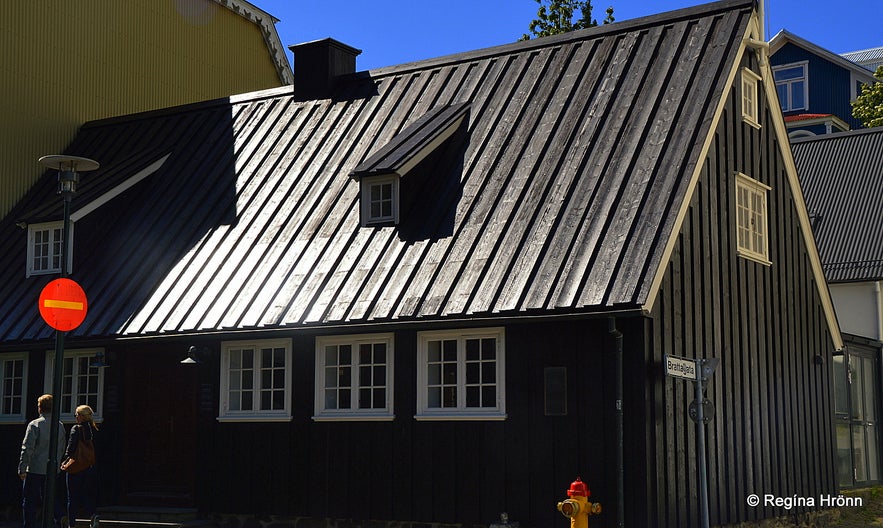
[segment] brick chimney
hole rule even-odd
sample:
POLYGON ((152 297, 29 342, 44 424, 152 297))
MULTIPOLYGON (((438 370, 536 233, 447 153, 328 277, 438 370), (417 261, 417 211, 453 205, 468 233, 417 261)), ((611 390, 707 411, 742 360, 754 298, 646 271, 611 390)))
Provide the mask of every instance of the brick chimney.
POLYGON ((330 38, 310 42, 289 46, 294 56, 294 92, 296 97, 301 100, 330 98, 335 84, 337 77, 355 72, 356 57, 362 51, 330 38))

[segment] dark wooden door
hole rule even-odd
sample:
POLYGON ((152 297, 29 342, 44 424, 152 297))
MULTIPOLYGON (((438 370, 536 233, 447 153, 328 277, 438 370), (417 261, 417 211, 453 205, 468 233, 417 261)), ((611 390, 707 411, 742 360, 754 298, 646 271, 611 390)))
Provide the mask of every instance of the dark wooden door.
POLYGON ((196 430, 197 365, 181 365, 179 354, 156 351, 140 351, 127 354, 126 367, 124 447, 122 454, 124 501, 131 505, 170 506, 191 506, 193 502, 195 440, 196 430))

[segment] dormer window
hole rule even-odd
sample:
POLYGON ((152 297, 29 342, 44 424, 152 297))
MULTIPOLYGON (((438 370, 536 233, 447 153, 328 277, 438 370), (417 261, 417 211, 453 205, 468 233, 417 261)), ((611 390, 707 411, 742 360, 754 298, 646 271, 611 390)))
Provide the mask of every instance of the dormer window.
POLYGON ((61 272, 62 245, 63 233, 63 221, 55 222, 34 224, 28 226, 28 248, 26 276, 51 274, 61 272))
MULTIPOLYGON (((61 217, 59 200, 54 195, 51 200, 32 210, 17 219, 16 224, 23 229, 27 228, 26 277, 58 273, 62 271, 62 257, 63 221, 42 222, 38 220, 61 217)), ((66 260, 66 270, 70 274, 72 266, 74 227, 77 222, 124 192, 161 168, 171 154, 167 154, 160 158, 153 160, 146 159, 134 166, 141 169, 130 176, 124 177, 114 171, 107 175, 100 173, 96 177, 90 178, 91 200, 85 202, 78 200, 75 208, 70 215, 66 260)))
POLYGON ((409 197, 402 196, 402 180, 413 169, 435 152, 450 139, 463 123, 468 113, 468 102, 435 108, 399 132, 392 140, 370 156, 356 167, 350 176, 360 181, 360 213, 362 226, 382 226, 399 224, 403 208, 402 201, 409 197))
POLYGON ((362 192, 362 217, 364 225, 393 224, 398 224, 399 200, 399 177, 394 174, 391 175, 366 177, 361 180, 362 192))

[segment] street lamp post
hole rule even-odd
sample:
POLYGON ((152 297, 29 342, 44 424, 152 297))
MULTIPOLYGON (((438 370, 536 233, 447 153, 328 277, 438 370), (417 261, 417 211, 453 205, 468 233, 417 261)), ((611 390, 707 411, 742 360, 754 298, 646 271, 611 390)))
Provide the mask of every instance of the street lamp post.
MULTIPOLYGON (((55 357, 52 396, 54 400, 50 427, 49 456, 46 471, 46 485, 43 504, 43 527, 53 528, 54 509, 58 474, 60 462, 57 457, 57 446, 60 430, 59 424, 60 420, 62 399, 61 395, 64 359, 64 345, 65 331, 55 330, 55 357)), ((70 230, 70 204, 79 180, 78 171, 84 172, 98 169, 99 164, 93 160, 75 156, 52 155, 40 157, 39 164, 58 171, 58 192, 63 198, 63 223, 60 262, 61 277, 67 277, 70 272, 68 265, 68 249, 70 230)))

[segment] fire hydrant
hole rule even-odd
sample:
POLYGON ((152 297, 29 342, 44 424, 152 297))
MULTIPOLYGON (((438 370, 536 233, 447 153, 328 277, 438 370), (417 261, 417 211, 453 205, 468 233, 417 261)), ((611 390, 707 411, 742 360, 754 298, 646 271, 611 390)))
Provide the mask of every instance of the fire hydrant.
POLYGON ((567 494, 569 498, 557 504, 557 509, 565 516, 571 518, 571 528, 589 528, 588 519, 589 515, 601 513, 601 507, 600 503, 593 503, 588 500, 590 492, 586 484, 579 477, 571 484, 567 494))

